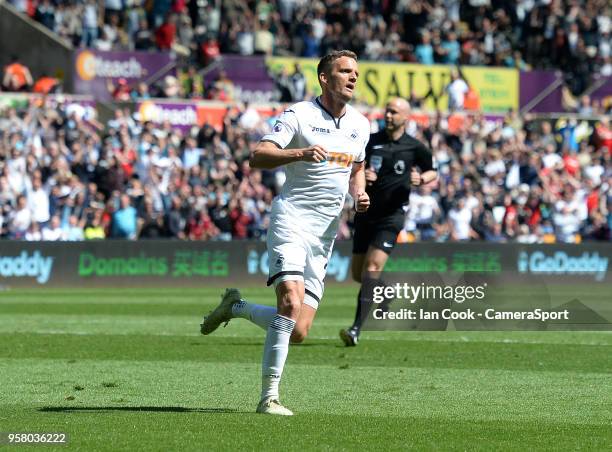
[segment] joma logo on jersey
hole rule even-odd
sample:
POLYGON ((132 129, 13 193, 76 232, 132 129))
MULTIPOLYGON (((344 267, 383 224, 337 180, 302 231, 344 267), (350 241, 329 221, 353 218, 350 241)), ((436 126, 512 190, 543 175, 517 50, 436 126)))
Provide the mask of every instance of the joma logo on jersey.
POLYGON ((310 126, 312 130, 311 131, 313 132, 330 134, 331 132, 329 129, 316 127, 314 126, 310 126))
POLYGON ((354 156, 346 153, 334 152, 329 152, 328 154, 327 161, 334 164, 341 166, 348 167, 354 162, 354 156))

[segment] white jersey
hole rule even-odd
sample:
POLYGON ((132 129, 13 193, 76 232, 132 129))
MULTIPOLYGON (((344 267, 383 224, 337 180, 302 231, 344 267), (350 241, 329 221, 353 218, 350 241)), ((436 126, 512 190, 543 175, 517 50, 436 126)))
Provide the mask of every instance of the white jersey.
POLYGON ((286 165, 286 180, 280 195, 275 200, 278 209, 282 204, 282 210, 294 213, 299 224, 315 234, 324 234, 338 217, 342 209, 347 192, 353 163, 365 160, 365 148, 369 139, 370 131, 369 120, 348 104, 345 114, 336 120, 321 104, 318 98, 312 101, 299 102, 286 109, 275 124, 272 132, 264 136, 261 140, 270 141, 285 149, 305 148, 318 144, 328 151, 328 160, 320 163, 300 161, 286 165))

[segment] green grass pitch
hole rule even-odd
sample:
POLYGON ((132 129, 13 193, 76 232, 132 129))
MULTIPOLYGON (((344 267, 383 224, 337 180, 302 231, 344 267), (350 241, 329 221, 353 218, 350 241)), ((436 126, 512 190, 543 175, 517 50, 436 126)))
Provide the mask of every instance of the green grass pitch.
MULTIPOLYGON (((297 414, 289 419, 254 414, 260 387, 260 361, 265 332, 240 318, 208 337, 199 336, 200 317, 218 302, 220 289, 153 289, 5 291, 0 294, 0 432, 67 432, 70 444, 44 450, 144 450, 148 451, 223 450, 558 450, 612 450, 612 333, 600 332, 365 332, 358 348, 343 348, 336 334, 352 320, 356 287, 330 287, 306 344, 291 347, 281 387, 282 401, 297 414)), ((271 289, 243 289, 244 297, 255 302, 272 304, 271 289)))

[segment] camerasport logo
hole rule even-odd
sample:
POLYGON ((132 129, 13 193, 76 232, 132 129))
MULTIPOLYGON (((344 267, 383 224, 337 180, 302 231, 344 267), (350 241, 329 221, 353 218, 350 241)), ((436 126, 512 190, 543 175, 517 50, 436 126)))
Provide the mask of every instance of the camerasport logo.
POLYGON ((45 257, 38 251, 34 251, 31 256, 27 251, 22 251, 18 256, 0 256, 0 277, 6 278, 19 277, 28 277, 35 278, 39 284, 43 284, 47 283, 51 275, 54 257, 45 257))
POLYGON ((537 251, 532 253, 524 252, 519 253, 517 264, 518 272, 523 273, 565 275, 592 275, 596 281, 603 281, 606 276, 608 265, 608 258, 602 256, 597 252, 584 252, 580 255, 574 256, 562 251, 558 251, 553 254, 548 254, 541 251, 537 251))
POLYGON ((97 78, 122 78, 131 79, 129 78, 139 79, 147 75, 147 71, 143 67, 136 58, 132 57, 126 60, 107 58, 89 51, 81 51, 76 59, 76 72, 81 79, 87 81, 97 78))

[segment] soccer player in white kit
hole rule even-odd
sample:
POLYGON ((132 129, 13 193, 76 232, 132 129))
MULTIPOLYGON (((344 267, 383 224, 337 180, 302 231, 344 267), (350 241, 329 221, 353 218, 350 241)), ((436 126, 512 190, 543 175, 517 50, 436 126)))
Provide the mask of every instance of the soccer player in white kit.
POLYGON ((369 121, 347 103, 352 99, 359 73, 356 54, 347 50, 332 52, 321 59, 316 69, 322 93, 317 99, 297 103, 285 110, 274 126, 271 133, 263 137, 251 156, 250 165, 255 168, 270 169, 285 165, 286 181, 281 192, 273 201, 271 221, 267 236, 267 243, 270 265, 268 285, 274 285, 277 299, 277 307, 252 304, 242 299, 238 289, 227 289, 219 306, 204 319, 201 325, 202 334, 210 334, 222 323, 236 317, 246 318, 267 331, 262 362, 262 389, 261 398, 256 411, 264 414, 293 415, 291 411, 281 404, 279 398, 279 385, 288 351, 289 342, 300 343, 307 336, 323 293, 327 263, 331 254, 340 216, 347 192, 353 197, 357 212, 365 212, 369 206, 369 198, 365 190, 365 149, 370 133, 369 121))

